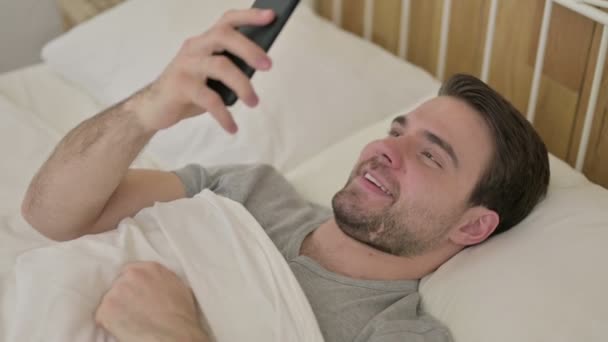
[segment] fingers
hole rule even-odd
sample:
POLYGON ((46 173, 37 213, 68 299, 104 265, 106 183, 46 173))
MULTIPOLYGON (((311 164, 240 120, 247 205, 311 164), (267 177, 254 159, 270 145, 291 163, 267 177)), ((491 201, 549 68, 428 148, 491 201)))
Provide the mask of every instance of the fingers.
POLYGON ((263 49, 256 44, 241 33, 233 29, 229 29, 213 36, 212 42, 214 51, 221 51, 226 50, 245 61, 250 66, 258 70, 266 70, 270 69, 272 62, 270 58, 263 49))
POLYGON ((214 44, 213 49, 217 52, 227 50, 242 59, 249 65, 254 68, 262 70, 268 70, 271 66, 271 62, 265 51, 242 34, 233 28, 245 25, 262 26, 269 24, 274 19, 275 15, 272 10, 249 9, 247 10, 234 10, 226 12, 216 27, 216 33, 210 43, 214 44))
POLYGON ((237 132, 237 126, 232 116, 219 95, 206 86, 208 79, 220 81, 233 91, 239 99, 249 106, 256 106, 259 100, 248 77, 226 56, 213 54, 219 52, 227 51, 241 59, 255 70, 269 70, 272 63, 265 51, 234 28, 241 26, 262 26, 271 23, 275 17, 273 10, 248 9, 246 10, 233 10, 225 13, 219 21, 208 31, 200 35, 186 40, 178 54, 159 81, 163 86, 163 93, 167 99, 173 99, 175 103, 164 105, 170 110, 158 111, 166 120, 159 119, 154 128, 165 128, 187 117, 208 111, 228 133, 233 133, 237 132))
POLYGON ((234 10, 227 12, 222 18, 213 28, 201 35, 189 39, 184 42, 183 48, 188 54, 198 56, 211 54, 213 52, 219 52, 228 51, 242 59, 250 66, 258 70, 268 70, 271 66, 271 60, 263 49, 235 29, 235 27, 243 25, 267 25, 274 17, 274 12, 256 9, 250 9, 248 10, 234 10))
MULTIPOLYGON (((173 297, 164 297, 166 301, 177 302, 175 295, 183 285, 175 273, 158 262, 145 261, 126 264, 121 270, 119 275, 112 283, 111 287, 103 296, 94 314, 94 318, 97 325, 107 330, 113 334, 118 331, 124 331, 124 322, 137 316, 141 317, 142 312, 147 314, 154 305, 154 300, 166 294, 173 297)), ((191 292, 184 291, 183 297, 187 299, 186 303, 194 303, 191 298, 191 292)), ((159 301, 163 302, 162 297, 159 301)))
POLYGON ((127 264, 123 266, 118 277, 114 282, 119 282, 123 278, 134 278, 140 280, 146 280, 158 275, 175 274, 171 269, 160 263, 155 261, 135 261, 127 264))
POLYGON ((128 270, 135 269, 156 269, 154 270, 161 269, 167 269, 165 266, 158 262, 152 261, 132 261, 134 262, 130 262, 124 266, 122 270, 123 272, 128 270))
POLYGON ((202 108, 205 108, 228 133, 233 134, 237 132, 238 128, 230 112, 229 112, 220 96, 216 92, 205 86, 200 86, 191 96, 192 102, 202 108))
POLYGON ((235 94, 249 106, 253 107, 258 104, 259 99, 249 79, 231 60, 224 56, 218 55, 214 55, 203 59, 199 64, 195 62, 191 64, 191 73, 196 73, 200 77, 195 77, 189 86, 191 101, 198 106, 207 110, 220 124, 229 133, 234 134, 238 129, 236 124, 231 114, 218 94, 206 86, 205 80, 209 78, 220 81, 235 92, 235 94))
POLYGON ((272 66, 272 61, 265 51, 241 33, 232 29, 216 29, 216 31, 207 36, 193 37, 184 42, 182 49, 186 50, 188 55, 196 57, 207 56, 216 53, 227 51, 240 58, 248 65, 256 70, 265 71, 269 70, 272 66))
POLYGON ((202 68, 208 77, 215 80, 219 80, 235 92, 238 97, 245 102, 248 106, 253 107, 258 104, 258 97, 249 79, 231 60, 224 56, 213 56, 204 60, 202 68))
POLYGON ((249 8, 251 9, 239 10, 230 10, 224 13, 220 20, 218 21, 218 25, 228 25, 233 27, 244 26, 244 25, 261 26, 267 25, 273 21, 275 17, 275 13, 271 9, 267 9, 249 8))

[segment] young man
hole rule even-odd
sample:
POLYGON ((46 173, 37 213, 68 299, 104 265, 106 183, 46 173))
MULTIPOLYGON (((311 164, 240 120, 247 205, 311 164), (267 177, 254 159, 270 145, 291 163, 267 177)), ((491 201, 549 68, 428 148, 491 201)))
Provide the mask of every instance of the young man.
MULTIPOLYGON (((174 172, 129 169, 129 165, 156 131, 167 128, 188 117, 209 111, 228 132, 236 132, 236 125, 220 98, 204 85, 207 78, 219 79, 233 89, 245 104, 255 106, 259 101, 248 79, 232 63, 213 52, 228 50, 259 70, 269 70, 271 63, 267 55, 233 28, 242 25, 265 25, 274 15, 266 10, 229 11, 210 31, 188 40, 157 80, 123 102, 87 120, 71 131, 62 141, 32 181, 22 207, 24 217, 44 235, 61 241, 114 229, 119 221, 158 201, 169 201, 199 193, 204 187, 242 203, 262 225, 286 259, 307 295, 326 341, 450 341, 449 332, 436 321, 419 313, 418 281, 466 247, 477 244, 519 223, 545 194, 549 180, 548 155, 542 140, 517 110, 484 83, 470 76, 457 75, 445 82, 438 97, 427 102, 405 116, 395 117, 387 137, 367 144, 344 187, 333 197, 333 212, 304 202, 282 176, 266 165, 234 166, 206 169, 195 164, 174 172)), ((169 271, 156 264, 140 263, 128 266, 101 302, 95 319, 121 341, 147 340, 154 337, 164 341, 207 341, 208 333, 198 324, 199 318, 191 291, 169 271), (173 303, 159 309, 158 303, 173 303)))

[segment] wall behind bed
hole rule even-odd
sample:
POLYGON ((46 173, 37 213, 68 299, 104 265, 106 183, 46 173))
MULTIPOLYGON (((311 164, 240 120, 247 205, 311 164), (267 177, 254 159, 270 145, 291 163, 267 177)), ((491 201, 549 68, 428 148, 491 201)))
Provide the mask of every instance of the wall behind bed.
MULTIPOLYGON (((592 80, 602 26, 560 6, 554 5, 536 117, 534 123, 553 154, 574 165, 592 80)), ((489 83, 509 99, 525 114, 527 109, 533 69, 545 0, 499 0, 489 83)), ((456 0, 452 2, 445 76, 458 72, 466 72, 480 77, 490 0, 456 0)), ((440 24, 443 7, 443 0, 410 0, 410 21, 405 59, 435 74, 439 49, 440 24)), ((584 167, 584 173, 593 181, 608 188, 608 75, 604 75, 584 167)), ((373 9, 373 25, 370 34, 373 41, 395 54, 399 53, 399 43, 401 0, 376 0, 371 2, 373 9)), ((360 36, 365 36, 365 0, 342 0, 341 27, 360 36)), ((328 18, 333 18, 334 0, 318 0, 316 4, 319 13, 328 18)))
POLYGON ((63 31, 60 14, 56 7, 55 0, 0 0, 0 50, 0 73, 41 61, 40 50, 46 42, 59 35, 63 31))

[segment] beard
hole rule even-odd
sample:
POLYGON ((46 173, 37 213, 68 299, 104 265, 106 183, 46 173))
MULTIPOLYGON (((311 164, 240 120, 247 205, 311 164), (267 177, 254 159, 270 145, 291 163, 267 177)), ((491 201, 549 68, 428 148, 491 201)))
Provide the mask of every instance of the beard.
MULTIPOLYGON (((453 219, 433 214, 429 208, 422 208, 411 201, 398 201, 400 195, 399 186, 393 181, 390 190, 393 195, 393 201, 386 201, 380 206, 370 206, 369 194, 360 189, 354 182, 355 177, 364 175, 365 171, 370 169, 387 176, 386 168, 374 158, 359 165, 353 172, 344 188, 335 194, 332 200, 332 206, 335 220, 338 226, 344 233, 352 238, 373 248, 392 255, 403 257, 411 257, 420 255, 433 248, 442 241, 453 219)), ((388 180, 392 178, 384 177, 388 180)))

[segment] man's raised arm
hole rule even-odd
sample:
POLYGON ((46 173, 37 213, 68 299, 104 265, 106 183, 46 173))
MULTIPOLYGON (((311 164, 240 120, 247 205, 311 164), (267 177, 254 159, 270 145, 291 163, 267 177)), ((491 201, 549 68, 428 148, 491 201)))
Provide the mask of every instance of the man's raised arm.
POLYGON ((124 101, 83 122, 65 136, 32 180, 22 204, 22 214, 29 223, 47 237, 57 240, 68 240, 87 234, 103 232, 114 228, 120 220, 158 201, 168 201, 186 196, 183 186, 175 173, 149 170, 130 170, 129 166, 150 139, 158 130, 168 128, 186 118, 208 111, 227 132, 235 133, 237 129, 235 122, 219 96, 205 85, 208 78, 219 80, 235 91, 238 97, 249 106, 257 106, 258 98, 249 80, 228 58, 214 53, 226 50, 236 55, 258 70, 269 70, 271 61, 264 51, 237 31, 235 27, 245 25, 265 25, 272 21, 274 14, 269 11, 251 9, 229 11, 208 31, 185 42, 177 55, 158 78, 148 86, 124 101))

